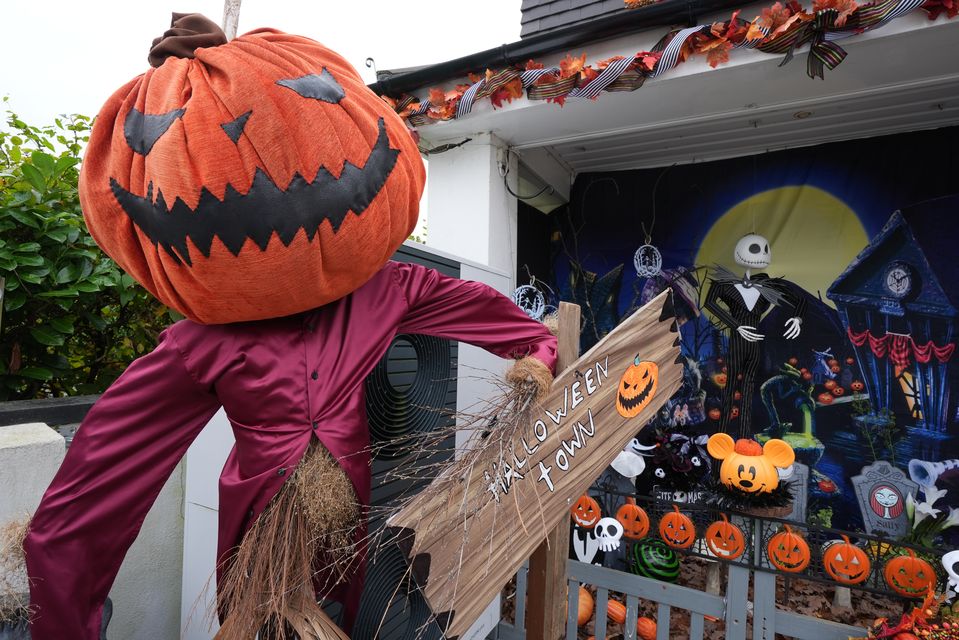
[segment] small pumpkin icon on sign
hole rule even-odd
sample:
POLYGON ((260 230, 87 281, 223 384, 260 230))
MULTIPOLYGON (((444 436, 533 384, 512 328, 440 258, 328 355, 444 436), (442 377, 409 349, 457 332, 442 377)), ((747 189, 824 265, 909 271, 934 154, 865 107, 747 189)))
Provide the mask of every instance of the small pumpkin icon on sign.
POLYGON ((616 399, 616 407, 619 414, 626 418, 632 418, 636 416, 648 405, 655 394, 658 382, 658 365, 651 361, 641 361, 638 355, 634 359, 633 364, 627 368, 621 379, 616 399))

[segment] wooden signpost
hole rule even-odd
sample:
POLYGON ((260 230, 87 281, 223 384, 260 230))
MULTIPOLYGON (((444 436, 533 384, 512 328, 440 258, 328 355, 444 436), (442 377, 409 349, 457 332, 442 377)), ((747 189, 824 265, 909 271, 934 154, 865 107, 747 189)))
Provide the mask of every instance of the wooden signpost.
POLYGON ((516 431, 509 446, 485 447, 472 464, 442 475, 389 520, 410 563, 412 573, 448 639, 456 638, 466 631, 524 561, 557 526, 569 518, 569 505, 588 488, 636 433, 653 418, 661 405, 680 388, 682 377, 676 324, 668 291, 647 303, 557 377, 544 403, 530 412, 527 424, 516 431))

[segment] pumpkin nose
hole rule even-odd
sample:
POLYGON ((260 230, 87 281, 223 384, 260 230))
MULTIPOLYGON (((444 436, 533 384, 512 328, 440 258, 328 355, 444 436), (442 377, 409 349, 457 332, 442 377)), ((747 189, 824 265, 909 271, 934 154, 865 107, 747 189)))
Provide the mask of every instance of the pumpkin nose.
POLYGON ((746 480, 740 480, 739 484, 744 488, 748 489, 752 487, 753 483, 752 481, 746 480))

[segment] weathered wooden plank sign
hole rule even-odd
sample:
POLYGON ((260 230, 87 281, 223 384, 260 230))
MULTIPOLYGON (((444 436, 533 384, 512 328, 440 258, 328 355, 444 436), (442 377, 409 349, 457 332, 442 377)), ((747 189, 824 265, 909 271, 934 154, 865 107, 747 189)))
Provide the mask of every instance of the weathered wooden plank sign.
POLYGON ((682 376, 675 320, 668 291, 642 307, 555 379, 548 396, 504 447, 484 447, 468 467, 456 467, 436 480, 389 520, 411 564, 411 571, 448 638, 455 638, 465 632, 546 535, 568 515, 569 506, 596 479, 641 427, 654 417, 660 406, 679 389, 682 376))

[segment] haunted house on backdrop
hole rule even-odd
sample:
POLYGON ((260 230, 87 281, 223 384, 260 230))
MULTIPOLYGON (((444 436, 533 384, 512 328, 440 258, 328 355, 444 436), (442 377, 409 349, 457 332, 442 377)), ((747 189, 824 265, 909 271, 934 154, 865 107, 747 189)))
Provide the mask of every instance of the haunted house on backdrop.
POLYGON ((959 310, 959 261, 956 254, 959 243, 959 233, 952 221, 959 212, 959 194, 929 201, 895 212, 881 231, 832 284, 827 294, 835 303, 864 375, 874 414, 887 409, 899 415, 910 415, 912 425, 928 436, 946 437, 948 425, 954 421, 959 399, 953 362, 957 314, 959 310))

